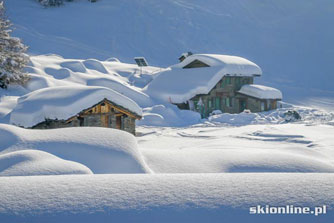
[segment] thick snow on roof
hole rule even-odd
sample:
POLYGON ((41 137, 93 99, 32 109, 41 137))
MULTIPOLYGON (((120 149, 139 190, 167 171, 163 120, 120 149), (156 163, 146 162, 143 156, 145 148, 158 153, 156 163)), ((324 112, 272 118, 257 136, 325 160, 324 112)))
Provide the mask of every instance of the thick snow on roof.
POLYGON ((61 87, 54 87, 42 89, 32 92, 19 98, 18 103, 10 115, 10 123, 20 126, 31 127, 45 120, 45 118, 65 120, 94 105, 101 101, 105 98, 118 105, 140 116, 142 115, 142 110, 134 101, 119 93, 108 88, 102 87, 74 86, 63 86, 61 87))
POLYGON ((195 60, 198 60, 212 67, 213 66, 231 66, 229 67, 230 71, 230 74, 234 74, 255 75, 261 75, 262 73, 261 69, 259 66, 252 62, 244 58, 236 56, 225 55, 215 54, 194 54, 187 57, 180 63, 173 66, 171 67, 175 67, 182 68, 195 60))
POLYGON ((280 90, 274 88, 261 85, 257 85, 251 84, 253 85, 243 85, 239 91, 238 92, 246 95, 261 99, 282 99, 282 94, 280 90))
POLYGON ((207 54, 196 54, 188 57, 180 63, 171 67, 167 70, 160 73, 147 87, 146 92, 153 97, 174 103, 181 103, 185 102, 197 94, 207 94, 221 79, 225 75, 247 76, 260 75, 262 74, 261 68, 248 60, 240 57, 223 55, 207 54), (211 67, 181 69, 185 66, 195 60, 200 60, 211 67))

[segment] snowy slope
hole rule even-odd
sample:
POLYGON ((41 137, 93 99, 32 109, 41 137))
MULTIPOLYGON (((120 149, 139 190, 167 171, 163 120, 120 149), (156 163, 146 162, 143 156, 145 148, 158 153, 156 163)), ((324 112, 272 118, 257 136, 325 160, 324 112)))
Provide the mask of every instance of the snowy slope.
POLYGON ((30 47, 30 54, 56 53, 67 58, 96 58, 102 60, 115 56, 126 62, 133 61, 134 56, 145 56, 149 63, 165 67, 176 63, 179 55, 184 52, 191 51, 198 53, 213 53, 237 55, 247 58, 257 63, 264 71, 264 76, 258 80, 262 83, 282 90, 286 100, 308 105, 312 104, 329 108, 334 108, 333 75, 332 67, 334 55, 333 45, 334 33, 328 26, 334 19, 333 0, 321 0, 316 2, 310 0, 282 1, 272 0, 268 1, 256 0, 252 1, 244 0, 212 0, 208 1, 196 0, 166 0, 102 1, 92 4, 87 1, 76 1, 59 8, 44 9, 34 1, 10 0, 5 2, 9 17, 15 25, 16 29, 14 34, 22 38, 30 47))
POLYGON ((55 175, 78 174, 92 174, 92 171, 84 165, 74 162, 61 159, 55 156, 45 152, 36 150, 24 150, 20 151, 12 152, 0 155, 0 176, 22 176, 45 175, 55 175))
POLYGON ((181 174, 177 175, 101 175, 79 176, 39 177, 5 177, 0 179, 0 222, 61 222, 65 223, 82 222, 153 222, 218 222, 273 222, 277 223, 286 222, 331 222, 334 216, 333 212, 334 200, 334 174, 194 174, 190 175, 181 174), (249 215, 249 207, 259 205, 259 204, 277 206, 293 205, 311 207, 327 205, 327 214, 317 216, 307 215, 249 215))
POLYGON ((334 140, 333 142, 334 128, 330 125, 314 125, 294 124, 266 125, 247 125, 240 127, 234 127, 211 123, 207 123, 185 128, 139 128, 137 132, 141 132, 142 136, 138 137, 139 148, 142 153, 147 164, 155 173, 211 173, 234 172, 334 172, 334 140))
MULTIPOLYGON (((17 151, 30 150, 38 150, 46 152, 63 159, 73 161, 84 165, 90 169, 93 173, 146 173, 151 172, 146 165, 141 154, 138 150, 136 140, 134 136, 126 132, 113 129, 88 127, 90 128, 71 128, 48 130, 30 130, 8 125, 0 124, 0 154, 3 155, 17 151)), ((41 161, 49 156, 40 157, 41 161)), ((32 156, 39 155, 34 153, 32 156)))

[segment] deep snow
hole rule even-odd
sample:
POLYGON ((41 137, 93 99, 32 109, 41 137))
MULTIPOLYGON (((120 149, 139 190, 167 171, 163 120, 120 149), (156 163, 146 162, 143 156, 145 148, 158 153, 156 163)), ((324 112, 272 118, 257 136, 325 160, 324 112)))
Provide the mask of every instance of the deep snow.
POLYGON ((51 154, 42 151, 34 150, 21 150, 23 151, 18 151, 6 153, 0 155, 0 176, 23 176, 46 175, 55 175, 78 174, 92 174, 91 170, 85 166, 76 162, 68 161, 59 158, 51 154))
POLYGON ((15 25, 14 35, 22 38, 26 44, 30 46, 29 53, 34 54, 56 53, 67 58, 79 58, 83 59, 94 58, 102 60, 115 56, 125 63, 133 62, 134 56, 145 56, 150 64, 164 67, 177 63, 177 59, 182 53, 190 51, 197 53, 213 53, 233 55, 239 55, 257 63, 264 71, 264 76, 258 80, 260 84, 271 86, 282 90, 286 101, 307 106, 312 105, 320 107, 325 107, 330 110, 334 108, 334 99, 333 85, 334 77, 332 69, 334 54, 333 46, 334 32, 329 26, 334 17, 332 0, 313 1, 309 0, 282 1, 272 0, 267 1, 257 0, 211 0, 207 1, 197 0, 137 0, 129 1, 117 0, 92 3, 83 0, 69 3, 63 7, 45 9, 36 2, 29 0, 9 0, 5 2, 9 17, 15 25))
MULTIPOLYGON (((63 159, 73 161, 84 165, 94 173, 146 173, 150 171, 143 160, 142 156, 138 150, 136 140, 134 136, 126 132, 114 129, 90 127, 91 128, 71 128, 48 130, 30 130, 17 127, 10 125, 0 124, 0 155, 6 155, 16 151, 31 150, 38 150, 46 152, 63 159)), ((38 165, 38 161, 48 161, 44 159, 54 156, 48 155, 35 157, 33 165, 38 165)), ((9 166, 13 161, 13 159, 3 159, 2 165, 9 166)), ((59 160, 59 172, 64 171, 59 160)), ((31 154, 32 158, 39 154, 31 154)), ((22 175, 26 169, 22 169, 22 174, 15 175, 22 175)), ((46 167, 40 166, 41 170, 46 167)), ((56 166, 54 166, 56 172, 56 166)))
POLYGON ((108 221, 117 222, 252 222, 307 222, 330 222, 333 218, 334 194, 334 174, 259 174, 249 173, 247 174, 190 174, 168 175, 108 175, 25 177, 5 177, 0 179, 0 222, 7 222, 61 222, 65 223, 82 222, 104 222, 108 221), (282 206, 289 205, 310 207, 327 205, 328 210, 326 215, 313 216, 309 215, 249 215, 249 206, 264 205, 282 206))
MULTIPOLYGON (((201 121, 198 113, 180 110, 157 97, 156 92, 150 92, 145 86, 157 77, 159 72, 174 69, 179 65, 166 69, 162 68, 177 63, 177 58, 181 53, 191 50, 197 53, 218 53, 239 55, 257 63, 263 68, 263 76, 255 81, 282 90, 287 101, 330 108, 334 108, 331 69, 333 55, 332 44, 333 30, 328 29, 328 21, 333 20, 333 3, 329 0, 314 2, 301 0, 285 2, 281 1, 213 0, 207 1, 191 0, 141 1, 99 1, 93 4, 86 1, 75 1, 58 8, 43 9, 34 1, 9 0, 5 2, 10 19, 16 24, 14 34, 22 38, 30 47, 30 54, 44 53, 48 55, 31 56, 29 65, 25 70, 32 76, 30 81, 25 87, 11 86, 8 91, 0 90, 0 124, 0 144, 0 174, 17 177, 0 177, 0 222, 101 222, 110 221, 175 222, 246 222, 299 222, 331 221, 333 217, 333 196, 334 147, 333 138, 334 114, 320 110, 283 104, 283 108, 263 113, 217 114, 201 121), (51 130, 28 130, 9 125, 12 116, 20 110, 25 99, 40 92, 49 92, 51 87, 61 89, 86 89, 86 88, 111 89, 136 102, 143 110, 143 119, 138 122, 137 137, 121 131, 102 128, 74 128, 51 130), (249 216, 248 208, 259 204, 317 206, 328 205, 328 214, 316 217, 307 215, 285 216, 249 216), (134 56, 145 56, 150 64, 160 65, 140 68, 134 64, 128 64, 134 56), (288 124, 284 116, 289 110, 296 110, 302 119, 288 124), (52 175, 56 174, 86 174, 80 176, 16 176, 23 175, 52 175), (108 173, 156 173, 135 175, 117 175, 108 173)), ((46 99, 43 95, 37 107, 43 107, 46 99)), ((222 65, 221 61, 206 61, 212 65, 222 65)), ((18 119, 28 119, 18 114, 18 119)))
POLYGON ((109 88, 101 87, 75 86, 64 86, 60 87, 53 87, 37 90, 23 96, 18 99, 18 103, 10 115, 10 123, 18 126, 31 127, 42 122, 46 119, 53 119, 66 120, 76 115, 82 111, 91 107, 105 99, 107 99, 121 107, 124 108, 138 116, 142 116, 142 109, 137 104, 137 103, 125 96, 109 88))

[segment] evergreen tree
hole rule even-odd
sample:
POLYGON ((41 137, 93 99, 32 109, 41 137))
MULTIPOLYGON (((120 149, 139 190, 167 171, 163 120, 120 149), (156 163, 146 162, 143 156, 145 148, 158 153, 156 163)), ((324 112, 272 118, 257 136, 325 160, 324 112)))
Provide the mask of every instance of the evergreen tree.
POLYGON ((11 24, 5 15, 5 11, 4 6, 2 0, 0 3, 0 88, 6 88, 10 84, 19 84, 23 85, 28 79, 28 76, 23 72, 23 68, 25 67, 28 62, 28 57, 25 53, 27 47, 21 43, 20 38, 10 37, 11 29, 10 30, 11 24))

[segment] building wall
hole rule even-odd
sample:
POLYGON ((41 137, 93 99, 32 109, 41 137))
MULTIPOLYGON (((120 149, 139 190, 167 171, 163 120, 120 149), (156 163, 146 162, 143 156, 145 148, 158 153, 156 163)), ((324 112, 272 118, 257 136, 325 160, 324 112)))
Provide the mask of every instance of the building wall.
POLYGON ((118 129, 123 130, 135 135, 135 129, 136 125, 135 121, 136 119, 113 109, 108 105, 100 106, 102 105, 97 105, 91 109, 80 113, 79 112, 78 116, 74 117, 69 120, 52 120, 48 119, 32 127, 34 129, 52 129, 56 128, 77 127, 104 127, 118 129), (118 123, 117 119, 120 119, 118 123))
POLYGON ((224 76, 217 84, 208 94, 204 95, 197 95, 188 101, 188 103, 178 104, 176 105, 181 109, 188 109, 196 111, 200 113, 203 118, 208 117, 211 112, 215 110, 220 110, 224 113, 241 113, 244 109, 248 109, 252 112, 259 112, 277 108, 277 100, 262 100, 237 93, 243 85, 248 84, 253 84, 254 78, 252 77, 246 77, 224 76), (203 106, 199 106, 199 101, 202 100, 203 106), (261 105, 263 102, 264 106, 261 105))
POLYGON ((240 104, 238 99, 236 97, 236 93, 243 85, 248 84, 253 84, 253 77, 244 77, 224 76, 216 85, 207 95, 198 95, 191 99, 195 105, 195 110, 201 113, 202 117, 208 117, 211 112, 215 110, 220 110, 225 113, 237 113, 241 112, 240 104), (200 109, 198 104, 200 97, 204 105, 204 108, 200 109))

